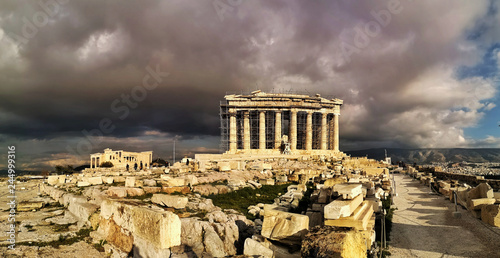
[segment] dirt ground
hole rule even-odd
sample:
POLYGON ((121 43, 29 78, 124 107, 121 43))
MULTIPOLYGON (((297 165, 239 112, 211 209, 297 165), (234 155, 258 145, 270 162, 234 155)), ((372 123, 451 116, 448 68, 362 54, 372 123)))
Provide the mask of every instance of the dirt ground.
POLYGON ((405 175, 395 174, 397 196, 393 200, 397 209, 394 215, 390 246, 391 257, 423 257, 427 258, 434 257, 500 257, 500 228, 493 227, 474 217, 471 213, 459 206, 458 210, 461 214, 461 218, 454 218, 453 213, 455 209, 454 204, 440 194, 430 194, 430 189, 419 182, 405 175))

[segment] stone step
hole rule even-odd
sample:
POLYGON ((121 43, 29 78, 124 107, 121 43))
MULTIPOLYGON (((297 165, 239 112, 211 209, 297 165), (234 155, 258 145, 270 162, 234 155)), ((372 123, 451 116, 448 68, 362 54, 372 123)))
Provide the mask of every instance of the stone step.
POLYGON ((373 214, 373 204, 369 203, 369 201, 364 201, 362 205, 357 208, 351 216, 337 219, 325 219, 325 225, 331 226, 344 227, 351 227, 360 230, 367 230, 371 218, 373 214))

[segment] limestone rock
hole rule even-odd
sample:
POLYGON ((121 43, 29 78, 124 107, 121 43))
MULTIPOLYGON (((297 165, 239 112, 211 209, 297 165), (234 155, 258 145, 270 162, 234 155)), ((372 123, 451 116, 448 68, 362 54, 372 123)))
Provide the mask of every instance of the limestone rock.
POLYGON ((161 205, 178 209, 182 209, 186 207, 187 202, 188 204, 188 199, 189 198, 175 195, 158 194, 154 194, 151 199, 151 202, 161 205))
POLYGON ((55 185, 59 183, 59 176, 48 176, 47 181, 48 184, 51 185, 55 185))
POLYGON ((363 201, 363 197, 362 195, 358 195, 358 196, 351 200, 346 200, 341 198, 333 201, 329 204, 324 207, 324 215, 325 219, 338 219, 341 217, 347 217, 351 215, 354 211, 363 201))
POLYGON ((98 176, 100 177, 91 177, 87 179, 87 182, 91 185, 99 185, 103 183, 102 178, 103 177, 98 176))
POLYGON ((338 195, 342 195, 343 200, 344 199, 352 199, 361 194, 362 194, 362 185, 360 184, 337 184, 333 186, 333 191, 338 193, 338 195))
POLYGON ((123 187, 110 187, 106 192, 107 195, 111 197, 115 197, 122 198, 127 197, 127 189, 123 187))
POLYGON ((285 243, 291 243, 293 244, 300 243, 302 239, 308 231, 309 222, 309 218, 305 215, 295 214, 277 210, 275 205, 264 205, 264 217, 261 234, 265 237, 285 243))
POLYGON ((146 193, 157 193, 161 192, 162 188, 160 187, 143 187, 143 189, 145 192, 146 193))
POLYGON ((500 206, 498 205, 493 204, 489 205, 484 205, 481 209, 481 220, 493 226, 500 227, 500 206))
POLYGON ((77 184, 78 187, 83 187, 90 186, 90 183, 85 181, 79 181, 77 184))
POLYGON ((358 231, 348 228, 324 227, 314 227, 307 235, 302 243, 301 252, 301 257, 316 257, 320 258, 341 257, 366 257, 366 249, 362 234, 358 231))
POLYGON ((146 186, 151 187, 155 187, 157 185, 156 180, 152 179, 144 179, 143 181, 143 185, 146 186))
POLYGON ((127 177, 125 181, 125 187, 135 187, 135 181, 136 181, 135 177, 127 177))
POLYGON ((153 209, 143 206, 138 203, 134 204, 128 200, 127 203, 108 200, 104 200, 101 206, 101 217, 108 220, 111 218, 115 221, 117 225, 131 232, 135 239, 137 237, 144 239, 149 244, 160 250, 181 244, 181 222, 178 216, 171 212, 167 211, 153 209))
POLYGON ((244 246, 244 255, 251 256, 261 256, 267 258, 272 258, 274 257, 274 253, 272 250, 261 243, 251 238, 247 238, 245 241, 244 246))
POLYGON ((141 196, 145 194, 144 190, 140 188, 126 188, 127 194, 129 196, 141 196))

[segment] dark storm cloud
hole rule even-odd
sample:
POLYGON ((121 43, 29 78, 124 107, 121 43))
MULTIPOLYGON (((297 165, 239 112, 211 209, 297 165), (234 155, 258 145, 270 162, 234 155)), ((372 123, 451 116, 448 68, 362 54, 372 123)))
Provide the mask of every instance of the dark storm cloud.
MULTIPOLYGON (((341 138, 346 148, 382 145, 424 147, 466 146, 474 143, 464 135, 463 129, 475 125, 481 118, 496 90, 489 78, 458 78, 455 73, 458 68, 478 63, 489 43, 498 42, 499 34, 494 25, 498 15, 491 12, 493 1, 357 1, 244 1, 223 13, 223 20, 211 1, 63 1, 57 5, 55 1, 1 1, 0 6, 0 136, 7 141, 53 141, 64 153, 66 145, 75 146, 83 137, 82 130, 98 129, 101 119, 110 119, 115 129, 109 133, 95 151, 107 144, 118 147, 134 137, 141 138, 145 133, 156 132, 158 139, 171 140, 176 134, 182 139, 197 139, 219 135, 218 104, 227 91, 268 90, 292 90, 331 95, 344 99, 341 121, 341 138), (125 112, 124 96, 130 97, 148 74, 148 67, 169 73, 155 88, 146 91, 147 96, 125 112), (28 21, 42 17, 41 12, 51 18, 42 26, 35 25, 35 33, 21 41, 28 21), (469 34, 480 24, 482 32, 471 40, 469 34)), ((214 138, 210 138, 209 150, 214 148, 214 138)))

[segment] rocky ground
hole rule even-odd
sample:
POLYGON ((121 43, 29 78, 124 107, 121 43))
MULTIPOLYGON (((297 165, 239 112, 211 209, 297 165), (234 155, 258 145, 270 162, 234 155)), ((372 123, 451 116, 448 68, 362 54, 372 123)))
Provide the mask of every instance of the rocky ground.
MULTIPOLYGON (((33 209, 25 211, 16 211, 15 221, 17 233, 15 250, 11 250, 7 247, 10 243, 6 241, 8 238, 7 234, 3 234, 0 238, 1 243, 0 252, 0 257, 106 257, 105 252, 99 252, 90 242, 88 236, 81 235, 76 234, 81 230, 77 227, 77 221, 73 218, 65 217, 65 208, 48 196, 42 198, 38 185, 42 180, 33 180, 26 182, 17 182, 16 187, 16 201, 21 202, 30 201, 23 206, 31 205, 33 209), (37 204, 42 204, 43 208, 38 208, 37 204)), ((0 225, 3 231, 7 231, 11 224, 8 220, 10 214, 6 204, 1 206, 5 209, 0 211, 0 225)), ((0 188, 0 194, 2 201, 6 203, 10 200, 7 186, 2 182, 0 188)))
POLYGON ((391 257, 500 257, 500 228, 491 226, 474 217, 471 213, 459 206, 458 210, 461 214, 461 218, 456 218, 452 215, 455 210, 455 205, 441 195, 429 195, 430 189, 407 175, 395 175, 398 196, 394 198, 396 210, 394 215, 390 246, 391 257))

